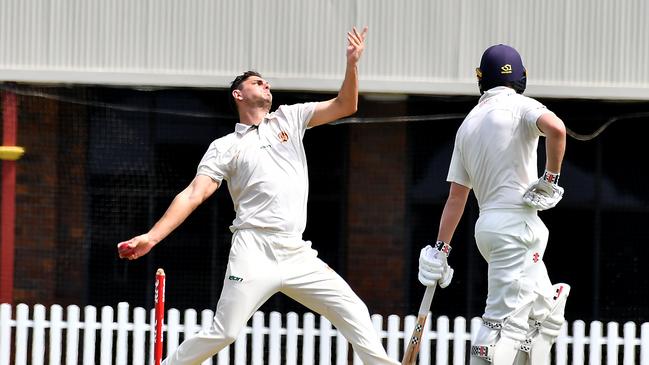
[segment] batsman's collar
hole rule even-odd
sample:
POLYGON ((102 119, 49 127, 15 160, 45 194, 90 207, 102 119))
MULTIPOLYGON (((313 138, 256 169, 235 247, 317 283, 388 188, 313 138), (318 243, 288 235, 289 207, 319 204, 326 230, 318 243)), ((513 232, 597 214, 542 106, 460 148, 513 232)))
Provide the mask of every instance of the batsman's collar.
POLYGON ((489 98, 493 97, 497 95, 511 95, 516 94, 515 90, 509 87, 503 86, 499 86, 492 88, 487 91, 480 97, 479 102, 482 102, 489 98))

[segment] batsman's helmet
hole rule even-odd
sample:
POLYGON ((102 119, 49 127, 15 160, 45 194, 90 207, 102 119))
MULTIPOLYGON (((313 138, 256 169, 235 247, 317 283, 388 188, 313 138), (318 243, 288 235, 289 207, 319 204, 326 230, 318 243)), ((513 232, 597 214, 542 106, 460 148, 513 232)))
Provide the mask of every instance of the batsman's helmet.
POLYGON ((505 86, 512 87, 517 93, 522 94, 526 86, 526 72, 520 55, 514 48, 502 44, 498 44, 490 47, 485 50, 481 58, 480 67, 476 69, 478 80, 478 84, 481 94, 490 89, 497 86, 505 86))

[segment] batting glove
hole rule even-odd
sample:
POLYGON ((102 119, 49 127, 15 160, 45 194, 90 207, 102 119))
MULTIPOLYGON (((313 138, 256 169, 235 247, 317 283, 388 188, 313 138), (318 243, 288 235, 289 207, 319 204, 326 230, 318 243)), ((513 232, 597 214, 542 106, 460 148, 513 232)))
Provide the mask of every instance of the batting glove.
POLYGON ((530 186, 523 195, 523 201, 529 206, 538 210, 546 210, 555 207, 562 198, 564 191, 564 189, 558 185, 559 175, 558 173, 553 173, 546 170, 541 178, 530 186))
POLYGON ((418 280, 425 286, 431 286, 437 283, 440 287, 444 288, 448 286, 452 279, 454 271, 448 264, 447 261, 448 254, 450 253, 451 247, 442 241, 438 241, 433 249, 429 244, 421 250, 419 260, 418 280))

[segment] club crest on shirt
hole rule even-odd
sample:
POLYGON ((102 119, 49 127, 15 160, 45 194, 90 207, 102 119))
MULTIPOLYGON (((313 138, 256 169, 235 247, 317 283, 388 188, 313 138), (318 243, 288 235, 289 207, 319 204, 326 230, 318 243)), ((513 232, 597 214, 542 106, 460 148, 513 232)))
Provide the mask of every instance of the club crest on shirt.
POLYGON ((287 132, 283 131, 280 131, 280 133, 278 135, 279 140, 283 143, 288 141, 289 137, 287 132))

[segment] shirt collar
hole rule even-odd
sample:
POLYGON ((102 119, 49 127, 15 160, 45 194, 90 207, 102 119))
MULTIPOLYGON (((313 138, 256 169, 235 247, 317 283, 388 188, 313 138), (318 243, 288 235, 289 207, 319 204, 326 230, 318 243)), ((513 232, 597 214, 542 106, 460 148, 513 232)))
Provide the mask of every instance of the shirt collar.
POLYGON ((479 101, 481 102, 488 98, 498 95, 503 95, 508 94, 506 95, 514 94, 516 93, 514 89, 504 86, 499 86, 488 90, 481 96, 479 101))
POLYGON ((235 132, 241 135, 245 135, 246 133, 250 131, 258 128, 264 121, 264 120, 274 117, 270 114, 266 114, 266 115, 262 121, 257 125, 249 125, 241 123, 236 123, 235 128, 235 132))
POLYGON ((239 123, 238 122, 235 126, 235 132, 241 135, 243 135, 247 133, 249 131, 258 128, 258 126, 254 125, 250 125, 239 123))

